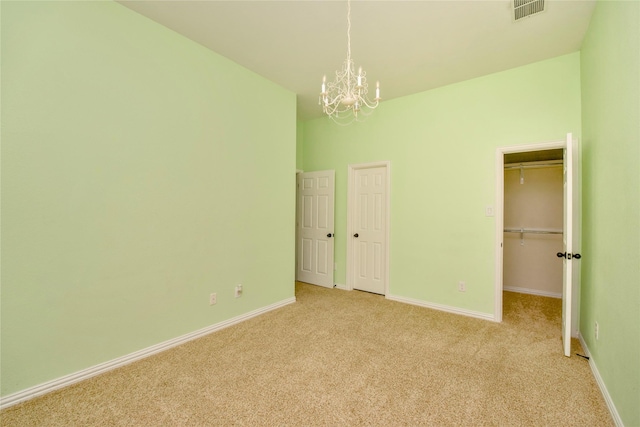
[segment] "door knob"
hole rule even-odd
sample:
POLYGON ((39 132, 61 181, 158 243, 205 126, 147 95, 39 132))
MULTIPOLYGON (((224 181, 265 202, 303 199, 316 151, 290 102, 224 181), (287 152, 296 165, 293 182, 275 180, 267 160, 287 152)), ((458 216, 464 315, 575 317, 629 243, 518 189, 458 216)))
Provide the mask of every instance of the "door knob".
POLYGON ((333 234, 332 233, 328 233, 327 236, 329 238, 333 237, 333 234))
POLYGON ((557 257, 562 258, 572 259, 573 258, 577 259, 581 259, 581 254, 578 253, 574 254, 563 252, 558 252, 557 255, 557 257))
POLYGON ((358 238, 359 236, 358 232, 357 234, 356 232, 353 236, 353 237, 358 238))

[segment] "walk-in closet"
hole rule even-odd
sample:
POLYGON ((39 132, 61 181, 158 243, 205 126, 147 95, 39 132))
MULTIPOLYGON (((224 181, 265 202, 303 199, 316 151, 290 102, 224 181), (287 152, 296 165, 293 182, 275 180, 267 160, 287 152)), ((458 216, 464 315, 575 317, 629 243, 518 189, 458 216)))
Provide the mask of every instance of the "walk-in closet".
POLYGON ((503 290, 552 297, 561 298, 563 290, 563 262, 555 255, 563 250, 563 149, 505 154, 504 161, 504 235, 503 266, 503 290))

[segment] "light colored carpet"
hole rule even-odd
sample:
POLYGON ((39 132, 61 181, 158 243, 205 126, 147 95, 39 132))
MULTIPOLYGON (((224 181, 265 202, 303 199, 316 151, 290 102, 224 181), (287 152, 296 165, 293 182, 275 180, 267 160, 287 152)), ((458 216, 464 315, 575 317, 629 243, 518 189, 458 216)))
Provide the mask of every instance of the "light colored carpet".
MULTIPOLYGON (((323 288, 300 283, 296 284, 296 303, 116 370, 3 411, 0 417, 3 426, 183 426, 291 426, 314 425, 341 426, 369 425, 382 426, 605 426, 614 425, 586 360, 561 355, 561 300, 504 292, 504 322, 500 324, 403 304, 368 293, 323 288)), ((582 351, 577 341, 573 342, 573 353, 582 351)))

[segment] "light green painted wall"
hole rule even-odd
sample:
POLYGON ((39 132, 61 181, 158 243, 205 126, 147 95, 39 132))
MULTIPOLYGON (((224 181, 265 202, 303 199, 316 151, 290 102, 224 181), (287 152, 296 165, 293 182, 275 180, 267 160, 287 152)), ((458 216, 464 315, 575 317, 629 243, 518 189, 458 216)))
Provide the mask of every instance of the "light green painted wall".
POLYGON ((640 115, 640 1, 600 1, 596 7, 581 52, 583 115, 583 245, 581 311, 581 333, 620 416, 625 426, 640 426, 640 115), (599 323, 599 339, 595 341, 594 330, 595 321, 599 323))
POLYGON ((304 122, 300 121, 297 121, 296 134, 296 168, 299 170, 303 170, 303 149, 304 127, 304 122))
POLYGON ((485 217, 485 206, 495 204, 495 155, 497 146, 564 140, 566 132, 581 133, 579 52, 553 59, 425 92, 384 102, 366 121, 342 128, 325 118, 304 122, 304 171, 336 169, 336 230, 335 253, 338 264, 335 281, 345 285, 346 241, 347 164, 391 160, 390 294, 486 313, 494 313, 495 218, 485 217), (457 292, 458 280, 467 281, 467 293, 457 292))
POLYGON ((1 356, 2 396, 124 355, 294 296, 294 235, 296 143, 295 95, 116 3, 108 2, 2 2, 2 343, 1 356), (232 287, 244 283, 244 297, 235 300, 232 287), (209 293, 218 292, 217 306, 208 306, 209 293))

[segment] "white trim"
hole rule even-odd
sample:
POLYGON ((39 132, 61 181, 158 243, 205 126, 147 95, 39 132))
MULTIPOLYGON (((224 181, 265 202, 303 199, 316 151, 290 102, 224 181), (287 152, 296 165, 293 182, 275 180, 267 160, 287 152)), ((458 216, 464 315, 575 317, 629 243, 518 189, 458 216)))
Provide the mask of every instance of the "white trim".
POLYGON ((292 297, 281 301, 252 311, 221 322, 169 340, 126 355, 38 385, 23 390, 0 398, 0 410, 68 386, 142 359, 204 336, 265 313, 295 302, 296 298, 292 297))
POLYGON ((496 179, 495 210, 495 275, 494 298, 494 313, 493 320, 501 323, 503 315, 502 305, 503 277, 503 245, 504 223, 504 154, 546 150, 562 148, 566 148, 566 140, 559 141, 500 147, 496 148, 496 167, 495 171, 496 179))
POLYGON ((506 291, 534 295, 562 299, 562 293, 551 292, 533 289, 527 288, 507 286, 504 286, 502 290, 506 291))
POLYGON ((345 284, 335 283, 334 284, 334 288, 340 289, 343 290, 351 290, 345 284))
POLYGON ((495 210, 494 208, 495 228, 495 265, 494 304, 494 321, 498 322, 502 322, 503 314, 503 250, 504 228, 504 150, 499 147, 496 151, 496 171, 495 210))
POLYGON ((386 233, 385 240, 386 238, 385 257, 385 296, 389 291, 389 283, 390 273, 389 269, 390 247, 390 211, 391 189, 391 161, 380 161, 376 162, 353 164, 348 164, 348 171, 347 198, 347 246, 346 269, 346 290, 353 290, 354 277, 353 279, 354 270, 352 267, 352 256, 353 248, 352 239, 348 237, 353 235, 353 225, 355 222, 353 205, 355 207, 355 171, 358 170, 379 167, 386 167, 386 219, 386 233))
POLYGON ((607 389, 605 384, 598 370, 595 362, 581 334, 578 334, 578 338, 583 349, 585 353, 585 356, 589 357, 588 362, 600 390, 610 412, 614 422, 616 426, 620 427, 624 427, 623 422, 607 389))
POLYGON ((437 310, 454 314, 477 318, 485 320, 494 321, 494 317, 492 314, 463 309, 456 307, 443 305, 439 304, 395 295, 387 295, 386 298, 387 299, 399 302, 437 310))

